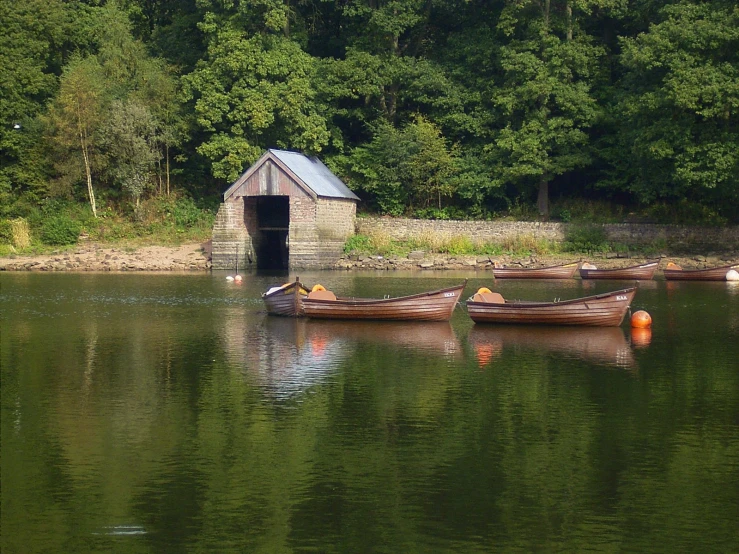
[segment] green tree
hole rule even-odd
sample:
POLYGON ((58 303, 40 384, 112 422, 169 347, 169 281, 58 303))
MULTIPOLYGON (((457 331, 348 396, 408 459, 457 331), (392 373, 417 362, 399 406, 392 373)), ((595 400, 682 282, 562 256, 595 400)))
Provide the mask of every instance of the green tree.
POLYGON ((417 116, 415 120, 399 130, 386 122, 381 122, 371 143, 364 147, 357 147, 352 154, 350 170, 361 189, 371 195, 383 212, 398 215, 404 211, 433 206, 442 209, 444 200, 448 201, 455 192, 452 177, 455 168, 456 150, 448 146, 438 127, 421 116, 417 116))
POLYGON ((139 72, 141 83, 137 90, 132 93, 131 98, 135 99, 146 108, 154 119, 156 130, 154 134, 156 147, 159 152, 157 163, 158 167, 157 177, 159 185, 159 193, 171 194, 171 150, 179 149, 187 138, 188 129, 181 99, 181 90, 179 84, 172 71, 163 60, 156 58, 146 58, 139 72))
POLYGON ((129 100, 124 102, 116 100, 110 105, 110 116, 103 130, 102 137, 102 144, 106 149, 109 159, 108 172, 114 182, 131 195, 138 208, 140 198, 147 187, 151 185, 154 169, 159 156, 156 148, 157 138, 157 122, 149 110, 144 106, 134 100, 129 100))
POLYGON ((294 148, 317 154, 327 143, 329 138, 326 123, 317 106, 312 82, 315 66, 314 60, 286 35, 287 7, 281 1, 267 0, 257 3, 242 3, 223 8, 220 2, 201 1, 205 12, 200 28, 206 34, 207 52, 194 71, 185 77, 185 93, 192 103, 196 124, 205 132, 196 150, 212 162, 212 175, 223 180, 233 180, 268 147, 294 148))
POLYGON ((617 134, 619 149, 613 166, 619 177, 620 186, 627 189, 643 202, 659 200, 677 201, 685 198, 714 205, 727 214, 739 206, 739 50, 739 10, 733 2, 714 1, 710 2, 683 2, 662 8, 662 20, 637 37, 622 39, 623 53, 621 59, 626 73, 623 80, 623 94, 618 105, 617 134))
POLYGON ((104 164, 99 152, 99 129, 103 126, 107 101, 105 80, 102 67, 94 56, 84 58, 75 57, 66 68, 62 77, 58 95, 51 104, 46 118, 48 137, 56 153, 56 166, 60 182, 68 190, 81 175, 86 183, 88 200, 93 214, 97 217, 96 197, 93 182, 93 175, 104 164))
MULTIPOLYGON (((587 164, 590 159, 587 131, 598 115, 598 107, 591 91, 591 82, 597 62, 604 52, 579 27, 573 13, 575 5, 571 1, 540 0, 507 3, 501 15, 498 30, 509 39, 500 48, 501 84, 494 93, 494 101, 501 114, 502 126, 488 150, 496 160, 501 181, 533 184, 538 187, 537 203, 540 214, 546 218, 549 212, 549 184, 552 178, 587 164)), ((580 9, 587 10, 590 6, 586 1, 580 9)))
MULTIPOLYGON (((2 18, 0 29, 0 43, 2 47, 0 54, 0 205, 7 209, 23 194, 29 195, 37 199, 47 193, 47 169, 41 143, 41 134, 35 119, 43 110, 48 99, 56 92, 58 85, 57 79, 64 54, 79 37, 68 16, 72 9, 60 0, 0 0, 0 11, 2 18)), ((80 17, 76 24, 79 28, 84 27, 84 18, 80 17)))

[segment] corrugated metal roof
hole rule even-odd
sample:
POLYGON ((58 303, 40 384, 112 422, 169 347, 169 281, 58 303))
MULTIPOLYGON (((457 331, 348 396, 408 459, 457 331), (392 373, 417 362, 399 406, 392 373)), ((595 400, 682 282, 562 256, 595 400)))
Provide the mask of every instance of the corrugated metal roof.
POLYGON ((317 158, 309 158, 300 153, 281 150, 270 149, 269 152, 275 156, 309 187, 316 195, 321 197, 342 198, 360 200, 352 191, 317 158))

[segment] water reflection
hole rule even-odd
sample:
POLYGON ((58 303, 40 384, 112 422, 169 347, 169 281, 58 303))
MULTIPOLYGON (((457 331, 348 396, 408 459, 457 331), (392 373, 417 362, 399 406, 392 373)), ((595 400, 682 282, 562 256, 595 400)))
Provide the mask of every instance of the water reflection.
POLYGON ((475 326, 470 330, 469 341, 481 366, 486 365, 499 356, 505 348, 528 349, 556 353, 597 363, 632 369, 635 365, 633 353, 626 340, 621 328, 580 328, 505 326, 500 326, 475 326))
POLYGON ((652 337, 652 332, 651 328, 631 328, 631 343, 634 348, 643 348, 647 347, 651 343, 652 337))
POLYGON ((272 396, 279 399, 287 398, 302 392, 324 380, 349 354, 349 350, 344 346, 342 337, 328 337, 319 333, 308 334, 307 321, 303 319, 265 316, 259 325, 255 325, 247 329, 244 335, 244 349, 239 352, 243 354, 243 359, 234 359, 233 354, 237 351, 231 350, 231 362, 242 365, 245 371, 256 377, 261 387, 272 396))
MULTIPOLYGON (((448 324, 309 321, 265 317, 260 296, 267 282, 249 278, 237 289, 218 277, 0 274, 0 346, 2 486, 0 552, 398 552, 583 551, 583 545, 632 552, 735 552, 739 430, 739 287, 725 283, 658 283, 639 291, 636 301, 654 317, 654 330, 475 327, 461 308, 448 324), (603 366, 627 367, 639 363, 638 379, 629 371, 592 371, 603 366), (486 371, 469 371, 478 362, 486 371)), ((329 272, 300 277, 362 296, 437 288, 447 276, 425 284, 409 278, 329 272)), ((506 282, 494 285, 507 297, 530 299, 581 296, 580 280, 565 283, 506 282)), ((478 274, 467 291, 491 282, 478 274)), ((612 290, 612 282, 588 290, 612 290)))
POLYGON ((325 320, 307 320, 307 327, 310 336, 320 336, 327 340, 334 338, 341 338, 350 340, 354 342, 372 342, 413 349, 420 352, 425 352, 446 357, 454 357, 461 352, 459 343, 455 333, 449 322, 425 322, 367 321, 345 322, 325 320))

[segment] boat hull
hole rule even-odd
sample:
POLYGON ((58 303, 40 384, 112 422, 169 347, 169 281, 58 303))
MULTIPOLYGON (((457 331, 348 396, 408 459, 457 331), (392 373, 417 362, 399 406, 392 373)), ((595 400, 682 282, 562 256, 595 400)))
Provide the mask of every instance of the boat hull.
POLYGON ((714 268, 692 270, 673 270, 667 269, 663 270, 665 279, 667 280, 714 281, 725 281, 727 273, 732 269, 739 271, 739 265, 731 265, 714 268))
POLYGON ((539 268, 493 268, 492 272, 496 279, 568 279, 573 277, 579 266, 579 262, 574 262, 569 264, 539 268))
POLYGON ((353 320, 380 320, 445 321, 449 320, 467 282, 464 284, 439 290, 401 297, 381 299, 368 299, 338 298, 334 300, 323 300, 306 298, 302 300, 304 315, 311 318, 353 320))
POLYGON ((606 269, 588 269, 580 268, 579 272, 582 279, 601 279, 624 280, 649 280, 653 279, 654 274, 660 262, 651 262, 649 263, 622 268, 606 269))
POLYGON ((534 302, 508 301, 501 304, 467 301, 468 314, 475 323, 533 324, 540 325, 576 325, 599 326, 617 326, 621 324, 637 289, 630 288, 598 295, 556 302, 534 302))
POLYGON ((306 297, 305 288, 300 282, 296 281, 286 285, 270 293, 263 293, 262 298, 267 311, 270 315, 274 315, 288 317, 299 317, 303 315, 303 307, 302 302, 306 297))

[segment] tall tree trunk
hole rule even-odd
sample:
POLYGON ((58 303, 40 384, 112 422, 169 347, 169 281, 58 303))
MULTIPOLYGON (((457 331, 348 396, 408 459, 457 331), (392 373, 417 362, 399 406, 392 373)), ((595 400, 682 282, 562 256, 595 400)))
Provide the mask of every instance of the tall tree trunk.
POLYGON ((78 106, 78 132, 85 168, 88 192, 91 207, 94 217, 97 219, 95 195, 92 183, 91 168, 87 143, 87 135, 85 126, 82 123, 82 119, 78 106))
POLYGON ((549 183, 547 175, 542 175, 540 179, 537 202, 538 211, 543 220, 548 220, 549 216, 549 183))
POLYGON ((286 0, 285 2, 286 10, 286 16, 285 23, 283 29, 283 33, 286 38, 290 38, 290 20, 289 22, 290 14, 290 0, 286 0))
POLYGON ((568 1, 566 6, 567 22, 567 41, 571 41, 573 37, 573 16, 572 3, 568 1))
POLYGON ((166 193, 168 197, 170 194, 170 173, 169 152, 169 148, 167 144, 165 147, 166 155, 165 154, 166 165, 166 193))

